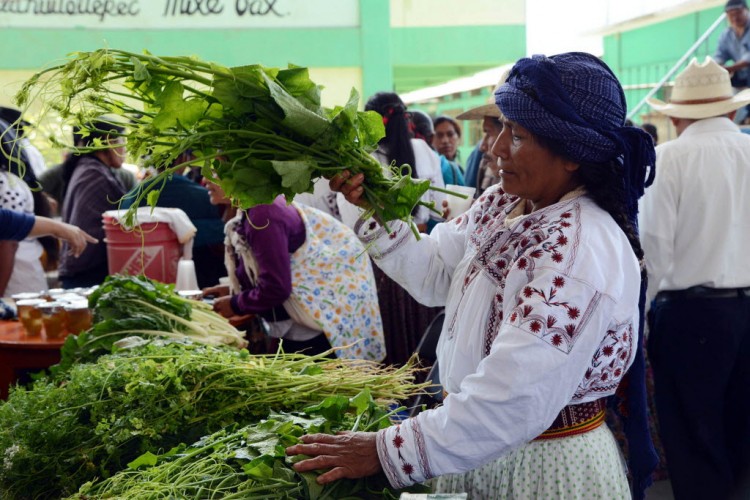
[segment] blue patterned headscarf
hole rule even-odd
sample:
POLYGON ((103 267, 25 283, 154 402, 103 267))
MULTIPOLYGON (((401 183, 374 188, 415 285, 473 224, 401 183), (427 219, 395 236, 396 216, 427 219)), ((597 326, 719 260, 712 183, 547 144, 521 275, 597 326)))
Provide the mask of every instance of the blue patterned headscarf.
POLYGON ((618 159, 624 167, 625 201, 629 219, 634 223, 637 217, 637 201, 643 194, 644 188, 653 182, 655 157, 653 142, 650 136, 640 128, 625 126, 627 106, 622 87, 610 68, 598 58, 588 53, 572 52, 549 57, 537 55, 519 60, 512 69, 505 83, 495 93, 496 102, 506 118, 519 124, 534 134, 554 140, 562 144, 569 159, 581 163, 603 163, 618 159))

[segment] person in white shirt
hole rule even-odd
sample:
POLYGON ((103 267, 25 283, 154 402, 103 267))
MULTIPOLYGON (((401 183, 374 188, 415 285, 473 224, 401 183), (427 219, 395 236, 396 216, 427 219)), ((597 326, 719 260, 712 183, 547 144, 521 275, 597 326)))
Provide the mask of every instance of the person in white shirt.
MULTIPOLYGON (((356 230, 376 264, 424 304, 445 305, 445 321, 437 349, 441 383, 448 394, 442 405, 375 433, 302 436, 302 443, 287 448, 287 454, 309 456, 295 465, 296 470, 331 469, 317 478, 320 483, 384 472, 392 486, 397 488, 435 478, 432 484, 437 493, 467 492, 470 498, 631 498, 625 464, 615 439, 603 421, 606 396, 613 395, 631 366, 629 387, 643 386, 642 361, 638 363, 641 319, 639 304, 643 291, 639 258, 643 256, 635 227, 638 195, 642 194, 654 156, 652 141, 642 129, 624 126, 626 106, 623 90, 612 71, 599 59, 583 52, 520 59, 495 95, 505 126, 491 149, 499 162, 501 183, 488 189, 466 212, 416 240, 404 224, 392 224, 390 235, 374 221, 363 221, 356 230)), ((654 453, 641 455, 650 442, 647 426, 638 427, 639 439, 629 440, 634 488, 633 495, 640 498, 655 463, 654 453)), ((363 205, 363 176, 344 173, 331 179, 331 188, 342 192, 351 203, 363 205)), ((630 400, 630 417, 645 416, 645 406, 630 400)))
POLYGON ((740 485, 750 472, 750 287, 750 138, 731 121, 736 110, 750 102, 750 89, 733 95, 729 73, 708 57, 702 64, 694 60, 676 77, 670 103, 652 99, 650 106, 671 118, 679 137, 656 147, 656 180, 642 200, 640 223, 649 279, 649 299, 654 298, 648 348, 654 372, 657 413, 675 498, 728 498, 731 492, 747 499, 748 484, 740 485))

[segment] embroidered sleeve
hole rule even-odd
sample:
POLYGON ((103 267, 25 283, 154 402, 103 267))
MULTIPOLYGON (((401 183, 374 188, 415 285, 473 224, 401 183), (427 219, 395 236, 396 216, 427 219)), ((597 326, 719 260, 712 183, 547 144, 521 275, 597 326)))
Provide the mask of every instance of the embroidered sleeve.
POLYGON ((424 453, 424 438, 417 418, 412 418, 399 425, 384 429, 379 432, 377 438, 377 447, 380 461, 387 478, 392 486, 398 490, 412 484, 422 482, 434 476, 430 468, 428 457, 424 453))
POLYGON ((397 282, 422 304, 429 306, 441 306, 445 305, 451 284, 451 278, 457 266, 466 254, 466 239, 467 217, 436 225, 431 234, 422 234, 418 241, 407 224, 400 221, 388 223, 388 231, 373 220, 361 222, 355 229, 358 235, 377 265, 390 277, 397 282))

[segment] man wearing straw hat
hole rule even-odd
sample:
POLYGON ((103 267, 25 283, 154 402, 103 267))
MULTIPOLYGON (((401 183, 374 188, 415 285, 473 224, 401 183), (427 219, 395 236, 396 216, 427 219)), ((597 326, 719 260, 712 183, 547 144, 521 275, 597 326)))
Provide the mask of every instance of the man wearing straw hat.
POLYGON ((648 102, 654 109, 670 117, 679 137, 656 148, 656 181, 642 199, 640 219, 641 236, 649 278, 649 296, 652 301, 649 352, 654 370, 656 405, 672 483, 676 498, 728 498, 731 493, 746 499, 747 489, 742 486, 750 469, 750 271, 750 136, 743 134, 732 120, 737 109, 750 103, 750 89, 734 94, 727 71, 708 57, 702 64, 693 59, 684 71, 677 75, 669 104, 654 98, 648 102))

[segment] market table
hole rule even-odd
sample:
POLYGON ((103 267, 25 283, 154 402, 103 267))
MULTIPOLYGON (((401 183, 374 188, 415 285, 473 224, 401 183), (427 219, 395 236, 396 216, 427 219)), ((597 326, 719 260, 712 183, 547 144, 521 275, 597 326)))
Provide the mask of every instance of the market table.
POLYGON ((27 337, 21 323, 17 321, 0 321, 0 399, 7 399, 9 388, 19 377, 24 370, 39 370, 44 369, 59 362, 60 358, 60 349, 65 340, 64 338, 54 339, 47 339, 43 332, 39 337, 27 337))

